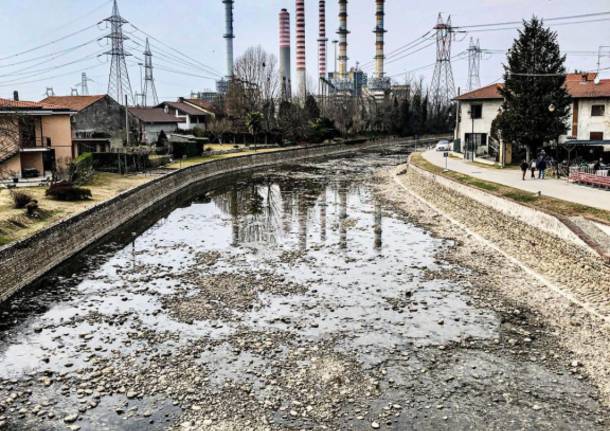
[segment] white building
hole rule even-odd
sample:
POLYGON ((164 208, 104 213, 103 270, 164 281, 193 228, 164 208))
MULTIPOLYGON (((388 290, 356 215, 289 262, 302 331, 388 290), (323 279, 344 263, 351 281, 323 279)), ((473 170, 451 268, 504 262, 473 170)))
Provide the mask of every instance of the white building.
MULTIPOLYGON (((458 119, 454 135, 459 144, 460 151, 466 159, 484 162, 505 164, 511 163, 513 150, 510 144, 499 143, 490 138, 492 123, 497 116, 503 101, 500 91, 503 84, 494 84, 463 94, 455 99, 458 103, 458 119)), ((600 80, 594 72, 585 74, 569 74, 566 79, 566 89, 573 98, 567 134, 559 137, 560 144, 569 143, 573 148, 578 146, 596 148, 603 151, 610 151, 610 79, 600 80)))

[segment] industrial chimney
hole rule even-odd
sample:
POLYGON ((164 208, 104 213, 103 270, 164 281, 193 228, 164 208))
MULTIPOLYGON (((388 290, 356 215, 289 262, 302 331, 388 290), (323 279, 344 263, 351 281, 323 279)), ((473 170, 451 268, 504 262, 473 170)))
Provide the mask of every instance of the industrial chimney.
POLYGON ((291 55, 290 38, 290 13, 285 9, 281 9, 279 16, 279 29, 280 51, 280 76, 281 94, 283 99, 290 98, 291 94, 291 64, 290 59, 291 55))
POLYGON ((328 39, 326 36, 326 15, 325 0, 319 0, 319 36, 318 40, 319 46, 319 75, 321 79, 326 77, 327 67, 327 43, 328 39))
POLYGON ((226 39, 227 59, 227 78, 232 79, 234 75, 234 65, 233 44, 233 40, 235 37, 233 31, 233 8, 234 0, 223 0, 225 7, 226 30, 223 37, 226 39))
POLYGON ((376 35, 376 44, 375 67, 375 74, 377 79, 382 79, 384 74, 384 34, 386 31, 384 27, 384 19, 385 13, 384 8, 385 4, 385 0, 376 0, 376 27, 374 31, 376 35))
POLYGON ((344 81, 347 77, 347 50, 348 46, 347 39, 349 32, 347 28, 347 21, 348 17, 347 10, 347 0, 339 0, 339 28, 337 32, 339 36, 339 54, 338 59, 339 63, 338 78, 344 81))
POLYGON ((306 62, 305 39, 305 0, 296 0, 296 67, 299 92, 299 96, 305 97, 307 93, 306 82, 306 62))

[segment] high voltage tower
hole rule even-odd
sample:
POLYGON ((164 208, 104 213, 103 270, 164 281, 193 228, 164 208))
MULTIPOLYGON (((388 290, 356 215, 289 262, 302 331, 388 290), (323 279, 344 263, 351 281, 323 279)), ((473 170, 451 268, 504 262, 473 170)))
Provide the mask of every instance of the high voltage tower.
POLYGON ((431 85, 432 98, 435 106, 447 106, 455 96, 455 87, 451 61, 451 47, 453 39, 453 28, 451 24, 451 16, 448 16, 447 21, 443 21, 442 14, 439 13, 437 24, 434 28, 436 31, 436 47, 437 47, 435 67, 431 85))
POLYGON ((104 53, 104 55, 111 55, 111 63, 108 86, 108 94, 110 95, 121 104, 125 103, 133 105, 133 95, 126 62, 126 57, 132 55, 124 50, 124 42, 130 39, 123 34, 123 27, 128 21, 121 17, 118 8, 117 0, 114 0, 112 16, 103 20, 110 23, 112 32, 104 37, 111 40, 111 50, 104 53))
POLYGON ((471 36, 468 51, 468 91, 471 91, 480 88, 481 84, 480 79, 480 67, 482 55, 482 51, 480 47, 480 42, 477 38, 476 42, 471 36))
POLYGON ((81 95, 86 96, 90 95, 89 94, 88 82, 93 82, 93 80, 89 79, 86 72, 83 72, 81 76, 81 81, 80 83, 76 85, 76 87, 80 87, 81 91, 80 90, 81 95))
POLYGON ((145 78, 144 82, 143 95, 143 104, 145 107, 150 105, 148 104, 152 101, 152 106, 157 106, 159 103, 153 75, 152 53, 150 49, 149 39, 146 37, 146 45, 144 53, 144 60, 145 58, 144 67, 145 71, 144 74, 145 78))

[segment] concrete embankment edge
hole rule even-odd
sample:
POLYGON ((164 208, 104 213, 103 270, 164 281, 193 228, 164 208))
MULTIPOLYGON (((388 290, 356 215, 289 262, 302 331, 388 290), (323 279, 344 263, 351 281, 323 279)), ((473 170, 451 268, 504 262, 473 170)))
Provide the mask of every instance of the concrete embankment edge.
MULTIPOLYGON (((610 318, 602 313, 593 305, 578 298, 549 279, 530 268, 518 259, 506 252, 492 241, 485 238, 439 208, 423 196, 421 196, 401 183, 399 176, 394 174, 393 178, 397 186, 434 211, 445 218, 459 229, 468 234, 503 257, 509 262, 519 267, 526 273, 544 285, 570 302, 582 308, 592 316, 601 320, 605 325, 610 326, 610 318)), ((409 171, 428 181, 434 182, 440 186, 453 190, 468 198, 475 200, 473 196, 481 197, 480 193, 487 198, 496 197, 482 191, 476 190, 468 186, 464 186, 444 177, 437 175, 413 165, 408 166, 409 171)), ((549 226, 554 226, 555 222, 543 216, 553 217, 545 213, 537 214, 524 213, 520 212, 514 213, 520 215, 519 220, 546 232, 549 226), (523 218, 524 214, 532 216, 523 218)), ((500 212, 510 215, 511 213, 505 212, 507 207, 503 205, 495 209, 493 200, 487 199, 483 202, 476 200, 480 203, 500 212)), ((574 243, 584 247, 591 253, 596 254, 579 238, 570 232, 564 232, 568 235, 574 235, 570 240, 574 243)), ((515 203, 506 201, 511 205, 520 205, 515 203)), ((525 210, 536 211, 529 208, 525 210)), ((567 227, 563 227, 569 231, 567 227)))
POLYGON ((147 183, 126 191, 69 218, 63 220, 25 239, 0 248, 0 302, 4 301, 16 292, 39 279, 45 274, 71 257, 93 244, 143 213, 184 189, 200 181, 248 170, 312 158, 345 154, 368 148, 398 143, 416 143, 410 139, 399 141, 370 141, 354 144, 343 143, 292 148, 279 151, 253 154, 223 159, 193 166, 167 174, 147 183))
POLYGON ((586 249, 594 253, 586 243, 571 229, 562 221, 558 218, 545 212, 526 206, 520 204, 469 186, 464 185, 443 176, 438 175, 411 164, 408 167, 420 176, 484 205, 527 224, 557 237, 563 240, 568 241, 586 249))

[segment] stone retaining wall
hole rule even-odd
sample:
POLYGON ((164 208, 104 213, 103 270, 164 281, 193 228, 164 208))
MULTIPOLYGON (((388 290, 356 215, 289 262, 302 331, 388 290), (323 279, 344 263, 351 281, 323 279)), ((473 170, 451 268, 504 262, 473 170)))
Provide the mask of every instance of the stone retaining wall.
POLYGON ((100 203, 80 213, 59 222, 25 239, 0 248, 0 303, 19 290, 35 281, 55 267, 136 217, 185 188, 197 182, 215 177, 270 165, 279 164, 310 158, 343 154, 390 143, 411 142, 416 141, 372 141, 356 144, 343 144, 322 145, 294 148, 273 152, 260 153, 223 159, 189 167, 169 174, 124 192, 109 200, 100 203))
POLYGON ((545 212, 529 207, 472 187, 464 185, 443 176, 435 174, 410 164, 409 169, 414 171, 419 175, 444 187, 454 191, 471 199, 481 204, 492 208, 504 214, 557 237, 587 249, 590 250, 589 246, 561 220, 554 216, 545 212))

